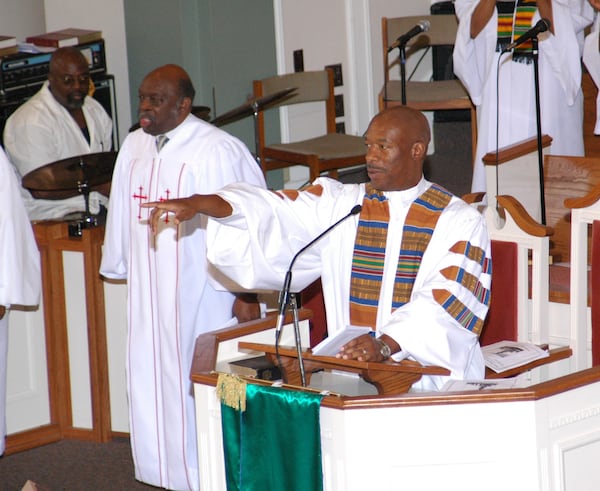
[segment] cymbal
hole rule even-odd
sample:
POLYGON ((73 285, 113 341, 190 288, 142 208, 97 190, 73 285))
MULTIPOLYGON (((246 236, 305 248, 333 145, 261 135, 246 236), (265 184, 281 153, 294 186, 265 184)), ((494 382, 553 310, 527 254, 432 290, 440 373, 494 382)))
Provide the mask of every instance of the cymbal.
POLYGON ((276 104, 281 102, 289 96, 293 95, 292 92, 297 91, 296 87, 291 88, 287 88, 269 95, 250 99, 245 103, 213 119, 210 123, 216 126, 221 126, 235 121, 242 118, 253 114, 257 110, 263 110, 276 104))
POLYGON ((111 151, 79 155, 47 164, 26 174, 22 180, 22 186, 29 190, 34 198, 43 199, 64 199, 82 194, 80 187, 83 183, 89 189, 110 182, 112 178, 112 174, 118 152, 111 151))

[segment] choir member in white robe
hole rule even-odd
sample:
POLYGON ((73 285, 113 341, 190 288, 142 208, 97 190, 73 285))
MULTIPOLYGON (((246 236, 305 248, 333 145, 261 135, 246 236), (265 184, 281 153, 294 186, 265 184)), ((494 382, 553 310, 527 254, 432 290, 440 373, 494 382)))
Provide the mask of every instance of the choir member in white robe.
MULTIPOLYGON (((407 216, 418 198, 424 197, 433 185, 422 177, 422 167, 429 140, 428 124, 423 115, 407 107, 393 107, 381 113, 373 119, 366 133, 367 167, 372 186, 383 192, 389 203, 389 221, 381 286, 374 325, 378 337, 362 336, 348 344, 340 356, 364 360, 382 360, 380 340, 400 357, 405 353, 423 364, 444 366, 449 369, 453 378, 481 379, 484 375, 484 363, 478 340, 478 334, 488 309, 491 276, 490 243, 483 215, 446 191, 449 200, 441 212, 418 268, 409 301, 395 310, 392 306, 396 275, 404 233, 409 229, 407 216), (440 302, 440 291, 452 301, 440 302)), ((363 201, 365 194, 365 184, 343 184, 327 178, 320 178, 304 191, 273 192, 260 190, 246 184, 232 184, 212 196, 193 196, 186 200, 146 204, 154 207, 152 222, 156 233, 165 209, 174 212, 176 220, 187 220, 195 213, 205 213, 214 218, 209 221, 209 260, 225 275, 246 288, 280 289, 292 258, 305 245, 363 201)), ((291 291, 299 291, 321 276, 329 334, 351 323, 351 282, 355 240, 360 217, 351 216, 299 256, 293 267, 291 291)), ((415 388, 438 390, 448 377, 424 377, 415 388)))
POLYGON ((231 320, 235 297, 232 293, 217 290, 207 282, 208 274, 205 239, 206 217, 200 217, 178 226, 171 220, 162 224, 162 233, 155 237, 150 234, 147 222, 149 211, 140 207, 142 202, 185 196, 200 192, 213 192, 231 182, 245 181, 261 187, 265 186, 262 170, 242 142, 190 113, 194 90, 188 75, 179 66, 167 65, 150 72, 139 88, 139 117, 141 128, 129 134, 119 152, 112 183, 101 269, 102 275, 109 278, 128 278, 128 336, 127 367, 131 441, 137 479, 155 486, 178 490, 199 489, 193 392, 189 377, 195 340, 200 333, 219 328, 231 320), (157 149, 156 136, 165 134, 169 139, 162 149, 157 149))
POLYGON ((4 454, 6 430, 6 409, 8 338, 9 318, 11 305, 24 305, 31 306, 38 305, 41 287, 40 259, 32 228, 20 194, 20 187, 13 167, 0 147, 0 455, 4 454))
MULTIPOLYGON (((482 158, 486 153, 537 135, 534 81, 534 66, 532 61, 521 58, 513 51, 501 55, 498 49, 498 13, 497 6, 508 2, 489 0, 455 0, 455 9, 459 23, 453 55, 454 72, 466 88, 477 110, 477 144, 472 183, 472 191, 486 191, 486 180, 482 158), (479 32, 472 33, 474 12, 478 8, 488 9, 489 17, 479 32)), ((580 156, 584 154, 583 135, 583 96, 581 88, 581 58, 583 46, 583 29, 592 22, 591 9, 585 0, 539 0, 530 25, 535 25, 541 17, 551 21, 551 30, 539 35, 539 64, 541 132, 553 138, 549 154, 580 156)), ((513 41, 517 36, 513 34, 508 41, 513 41)))
MULTIPOLYGON (((589 34, 585 38, 583 57, 583 61, 591 77, 597 88, 600 88, 600 42, 599 38, 600 28, 600 16, 596 13, 594 22, 589 34)), ((600 90, 597 95, 596 104, 596 120, 594 128, 594 134, 600 135, 600 90)), ((600 0, 589 0, 590 5, 596 9, 600 9, 600 0)))
MULTIPOLYGON (((7 120, 4 132, 4 144, 10 160, 17 170, 20 178, 43 166, 60 160, 85 154, 110 151, 112 147, 112 121, 100 103, 88 94, 90 79, 88 61, 77 48, 69 47, 56 50, 51 57, 48 78, 37 93, 17 109, 7 120)), ((28 190, 21 188, 21 192, 30 220, 47 220, 60 219, 71 213, 85 211, 86 207, 83 195, 57 200, 35 199, 28 190)), ((90 213, 97 214, 100 210, 100 205, 106 206, 108 189, 99 189, 103 193, 93 190, 89 195, 90 213)))

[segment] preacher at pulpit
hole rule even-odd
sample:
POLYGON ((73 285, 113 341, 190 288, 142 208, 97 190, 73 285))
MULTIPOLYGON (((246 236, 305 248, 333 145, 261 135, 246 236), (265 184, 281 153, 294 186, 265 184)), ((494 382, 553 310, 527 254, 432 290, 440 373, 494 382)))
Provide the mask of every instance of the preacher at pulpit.
MULTIPOLYGON (((185 221, 200 213, 209 215, 208 258, 223 274, 247 289, 280 289, 291 260, 301 248, 358 204, 363 205, 360 215, 350 217, 298 257, 293 269, 291 291, 299 291, 321 276, 329 334, 348 325, 370 326, 377 336, 366 335, 349 342, 338 356, 375 362, 404 352, 422 364, 442 366, 450 370, 452 378, 484 378, 484 362, 478 340, 488 308, 491 277, 490 242, 484 218, 480 213, 441 187, 424 179, 422 171, 430 138, 429 124, 421 112, 402 106, 385 110, 374 117, 365 134, 367 170, 370 182, 366 184, 344 184, 322 176, 304 190, 267 191, 242 183, 229 185, 214 195, 194 195, 187 198, 145 204, 152 208, 151 225, 155 233, 161 220, 185 221)), ((422 377, 413 389, 439 389, 448 377, 422 377)))

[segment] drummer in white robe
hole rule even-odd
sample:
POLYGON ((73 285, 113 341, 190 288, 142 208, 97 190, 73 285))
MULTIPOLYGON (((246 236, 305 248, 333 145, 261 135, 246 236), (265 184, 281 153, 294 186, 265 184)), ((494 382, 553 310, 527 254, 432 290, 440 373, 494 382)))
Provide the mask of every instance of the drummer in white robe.
POLYGON ((16 174, 2 149, 0 147, 0 456, 4 453, 5 447, 6 425, 7 366, 8 346, 8 324, 11 305, 33 306, 38 305, 41 287, 40 258, 30 222, 24 207, 16 174))
POLYGON ((472 191, 487 191, 482 157, 487 153, 537 135, 534 81, 534 67, 531 55, 531 47, 524 44, 505 54, 500 54, 504 47, 544 17, 550 21, 550 30, 539 35, 539 64, 541 132, 553 138, 549 154, 580 156, 584 155, 583 134, 583 96, 581 88, 581 61, 584 28, 592 22, 592 11, 586 0, 543 0, 533 1, 456 0, 454 4, 459 23, 453 55, 454 72, 464 85, 477 109, 477 146, 473 174, 472 191), (499 23, 499 9, 503 12, 499 23))
MULTIPOLYGON (((48 78, 39 91, 17 109, 7 120, 3 135, 6 152, 21 178, 43 166, 60 160, 85 154, 110 151, 112 147, 113 124, 102 105, 88 93, 91 81, 88 62, 79 49, 65 46, 54 51, 50 60, 48 78)), ((83 194, 58 200, 36 199, 23 187, 21 192, 30 220, 51 220, 60 219, 69 214, 87 210, 83 194)), ((98 214, 101 205, 106 206, 108 191, 107 186, 101 186, 89 193, 89 206, 91 214, 98 214)))
MULTIPOLYGON (((215 217, 209 221, 209 259, 227 276, 247 288, 279 289, 292 259, 301 248, 358 204, 362 204, 361 215, 347 218, 299 257, 293 268, 292 291, 299 291, 321 275, 329 334, 348 325, 366 325, 376 330, 377 336, 361 336, 347 344, 338 356, 366 361, 408 355, 424 364, 444 366, 450 370, 453 378, 484 378, 484 363, 478 339, 488 308, 491 276, 490 243, 484 219, 480 213, 442 188, 425 180, 421 172, 430 137, 427 119, 418 111, 403 106, 387 109, 373 119, 365 135, 369 184, 343 184, 327 178, 319 178, 305 191, 268 192, 243 184, 233 184, 210 196, 195 195, 191 198, 144 205, 155 207, 152 218, 153 231, 160 237, 164 219, 174 217, 162 214, 168 209, 178 221, 197 219, 196 212, 215 217), (377 286, 374 296, 360 290, 360 277, 368 268, 359 267, 367 262, 357 246, 370 221, 387 229, 387 237, 381 240, 371 262, 381 264, 367 272, 377 286), (366 214, 371 195, 388 203, 389 218, 378 221, 366 214), (402 301, 397 303, 396 294, 406 282, 412 284, 402 301), (364 308, 371 320, 364 322, 361 310, 371 300, 375 311, 364 308)), ((439 389, 448 377, 424 377, 416 388, 439 389)))
POLYGON ((193 393, 189 377, 195 340, 200 333, 218 328, 231 321, 234 314, 242 321, 260 316, 258 303, 246 303, 227 291, 218 291, 208 283, 205 236, 206 218, 200 216, 180 226, 171 220, 162 223, 160 236, 150 235, 147 223, 149 211, 139 206, 144 202, 212 192, 229 183, 245 181, 264 188, 264 178, 259 166, 241 141, 190 114, 195 91, 187 73, 177 65, 166 65, 153 71, 144 78, 139 90, 139 119, 141 128, 129 134, 120 150, 114 171, 101 268, 102 275, 109 278, 128 278, 128 336, 127 367, 131 440, 136 479, 156 486, 176 490, 199 489, 193 393), (157 146, 163 135, 168 138, 160 150, 157 146))

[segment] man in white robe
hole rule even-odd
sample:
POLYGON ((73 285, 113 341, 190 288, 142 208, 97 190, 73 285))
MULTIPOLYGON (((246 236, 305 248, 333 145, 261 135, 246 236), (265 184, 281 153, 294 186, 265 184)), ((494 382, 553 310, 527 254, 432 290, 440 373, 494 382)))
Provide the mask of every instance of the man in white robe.
MULTIPOLYGON (((487 191, 482 157, 487 153, 537 135, 534 81, 534 66, 530 58, 519 57, 514 50, 501 55, 499 46, 497 6, 510 2, 489 0, 455 0, 455 9, 459 22, 458 31, 453 54, 454 71, 466 88, 477 110, 477 144, 471 191, 487 191)), ((591 9, 585 0, 539 0, 530 24, 534 25, 543 17, 551 22, 550 30, 539 35, 539 64, 541 132, 553 138, 549 154, 580 156, 584 154, 583 135, 583 96, 581 88, 581 58, 583 46, 583 29, 592 22, 591 9)), ((514 32, 507 42, 512 42, 517 36, 514 32)), ((517 16, 513 12, 512 21, 517 16)))
POLYGON ((24 305, 31 306, 38 305, 41 286, 40 259, 32 228, 20 196, 19 185, 13 168, 3 151, 0 147, 0 456, 5 452, 6 420, 7 370, 9 314, 11 305, 24 305))
MULTIPOLYGON (((600 16, 598 16, 597 11, 600 7, 600 0, 589 0, 589 4, 596 10, 596 13, 592 28, 585 39, 583 57, 583 61, 596 87, 600 87, 600 43, 599 39, 600 27, 600 16)), ((600 90, 596 99, 596 120, 593 132, 596 135, 600 135, 600 90)))
POLYGON ((247 305, 231 293, 217 290, 208 283, 205 236, 206 218, 200 217, 178 226, 172 220, 162 224, 162 233, 154 238, 146 225, 149 211, 139 206, 145 202, 187 196, 196 192, 211 193, 231 182, 245 181, 260 187, 265 187, 262 171, 243 143, 225 132, 190 114, 194 92, 189 76, 180 66, 166 65, 155 70, 145 77, 139 89, 139 119, 141 128, 128 135, 119 153, 113 177, 101 268, 102 276, 128 280, 128 337, 127 366, 131 441, 137 479, 155 486, 176 490, 199 489, 193 393, 189 377, 195 340, 200 333, 222 327, 236 315, 241 321, 260 316, 258 304, 247 305), (157 144, 168 137, 159 151, 157 144), (244 307, 251 312, 237 310, 244 307))
MULTIPOLYGON (((385 243, 381 287, 375 301, 376 314, 371 326, 378 336, 362 336, 345 345, 339 357, 379 361, 391 355, 406 353, 423 364, 444 366, 450 370, 452 378, 484 378, 484 364, 478 338, 488 307, 491 276, 490 243, 483 216, 461 200, 423 178, 422 168, 429 141, 429 125, 421 113, 406 107, 394 107, 382 112, 372 120, 365 138, 367 149, 366 161, 371 187, 382 192, 389 204, 387 239, 385 243), (405 239, 420 223, 409 217, 432 189, 446 197, 417 270, 409 300, 397 309, 392 307, 398 270, 404 254, 405 239)), ((349 217, 297 258, 293 268, 291 291, 299 291, 321 276, 329 334, 352 323, 352 283, 355 238, 365 211, 365 184, 343 184, 327 178, 320 178, 304 191, 271 192, 256 189, 246 184, 232 184, 212 196, 196 195, 186 199, 144 205, 155 207, 151 222, 154 232, 160 234, 162 220, 180 220, 197 219, 196 213, 204 213, 214 218, 209 221, 209 260, 224 274, 246 288, 280 289, 291 260, 300 249, 357 205, 363 203, 360 217, 349 217)), ((439 389, 448 377, 424 377, 416 388, 439 389)))
MULTIPOLYGON (((112 121, 100 103, 88 95, 90 80, 88 61, 76 47, 57 49, 53 54, 50 62, 48 79, 34 96, 18 108, 7 120, 4 132, 4 144, 10 160, 16 168, 21 179, 29 173, 43 166, 60 160, 85 154, 110 151, 112 147, 112 121)), ((31 220, 59 219, 71 213, 85 211, 85 201, 83 195, 57 200, 35 199, 27 189, 21 188, 23 199, 31 220)), ((90 194, 90 213, 97 214, 100 210, 100 205, 107 205, 107 189, 93 190, 90 194)))

